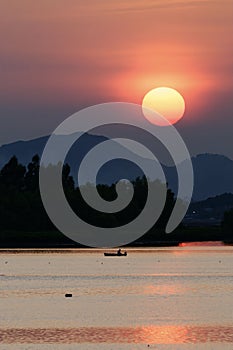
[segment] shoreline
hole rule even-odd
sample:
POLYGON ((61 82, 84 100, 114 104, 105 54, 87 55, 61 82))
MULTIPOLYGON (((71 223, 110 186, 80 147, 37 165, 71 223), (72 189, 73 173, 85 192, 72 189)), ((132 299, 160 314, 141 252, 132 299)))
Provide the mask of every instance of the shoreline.
MULTIPOLYGON (((210 250, 220 248, 232 247, 232 244, 227 244, 222 241, 210 241, 208 242, 185 242, 178 245, 172 246, 143 246, 137 247, 133 246, 129 247, 124 247, 121 249, 134 253, 146 253, 160 251, 160 250, 165 251, 171 251, 175 249, 179 249, 181 251, 193 250, 194 251, 199 249, 197 248, 203 248, 203 250, 210 250)), ((3 254, 82 254, 103 253, 107 251, 110 252, 115 252, 117 248, 80 248, 75 248, 0 248, 0 255, 3 254)))

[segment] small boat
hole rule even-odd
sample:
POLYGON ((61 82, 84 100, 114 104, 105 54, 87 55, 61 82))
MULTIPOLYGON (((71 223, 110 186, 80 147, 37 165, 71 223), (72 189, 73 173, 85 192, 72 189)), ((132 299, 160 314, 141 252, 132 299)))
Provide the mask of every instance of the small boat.
POLYGON ((119 252, 113 253, 109 253, 105 252, 104 255, 105 256, 111 256, 109 257, 116 256, 127 256, 127 252, 126 251, 123 253, 117 253, 119 252))

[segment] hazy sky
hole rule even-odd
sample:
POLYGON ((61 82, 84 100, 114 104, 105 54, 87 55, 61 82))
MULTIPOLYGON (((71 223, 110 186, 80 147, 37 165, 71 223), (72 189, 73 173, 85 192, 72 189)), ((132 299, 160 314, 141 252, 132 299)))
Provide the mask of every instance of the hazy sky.
POLYGON ((184 96, 186 103, 186 112, 184 118, 176 125, 193 154, 206 152, 221 153, 233 158, 233 102, 233 0, 185 0, 181 1, 175 0, 97 0, 1 0, 0 23, 0 75, 1 79, 0 106, 1 125, 0 132, 0 144, 7 143, 17 140, 34 138, 49 133, 62 121, 71 114, 85 106, 102 102, 121 101, 140 103, 145 93, 154 87, 167 86, 175 88, 184 96))

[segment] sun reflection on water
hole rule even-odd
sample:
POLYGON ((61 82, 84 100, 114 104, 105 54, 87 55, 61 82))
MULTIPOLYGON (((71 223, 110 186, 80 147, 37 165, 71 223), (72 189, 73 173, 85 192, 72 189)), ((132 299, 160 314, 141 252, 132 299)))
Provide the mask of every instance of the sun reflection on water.
POLYGON ((138 344, 142 343, 149 344, 176 344, 193 343, 191 344, 214 342, 229 343, 233 342, 233 326, 173 326, 169 325, 157 326, 134 327, 93 327, 67 328, 39 328, 35 329, 31 328, 23 329, 0 329, 0 343, 8 344, 19 343, 32 343, 36 344, 49 343, 61 343, 65 344, 78 343, 132 343, 138 344))

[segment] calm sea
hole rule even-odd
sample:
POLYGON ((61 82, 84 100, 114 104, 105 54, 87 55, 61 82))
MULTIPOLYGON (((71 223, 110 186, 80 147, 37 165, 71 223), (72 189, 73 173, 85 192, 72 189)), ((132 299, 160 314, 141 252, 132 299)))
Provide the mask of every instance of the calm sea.
POLYGON ((102 250, 83 250, 79 252, 69 251, 65 253, 55 252, 0 253, 0 349, 23 350, 31 349, 35 350, 46 349, 67 350, 80 349, 84 350, 159 349, 233 349, 233 246, 211 246, 207 245, 148 249, 128 249, 128 257, 104 257, 102 250), (73 298, 66 298, 64 293, 73 293, 73 298))

